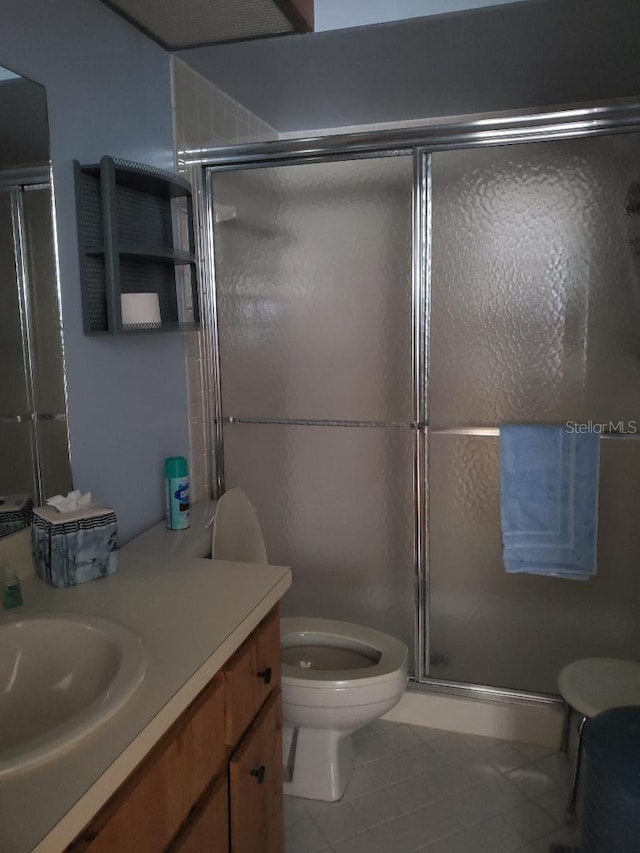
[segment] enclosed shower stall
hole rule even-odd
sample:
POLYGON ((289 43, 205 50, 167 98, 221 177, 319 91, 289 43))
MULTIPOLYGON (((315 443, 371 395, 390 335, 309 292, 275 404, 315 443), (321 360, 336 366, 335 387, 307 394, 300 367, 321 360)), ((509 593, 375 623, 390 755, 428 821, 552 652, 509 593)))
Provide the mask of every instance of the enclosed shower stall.
POLYGON ((242 485, 259 511, 270 561, 294 566, 294 585, 284 601, 284 613, 343 619, 380 629, 403 640, 412 649, 415 682, 503 697, 545 698, 556 692, 557 673, 571 659, 594 655, 632 657, 640 654, 640 523, 640 111, 633 105, 394 132, 214 150, 198 170, 203 183, 205 247, 212 288, 207 295, 213 400, 212 424, 219 489, 242 485), (599 570, 586 582, 505 573, 501 557, 498 450, 500 423, 549 423, 602 432, 599 508, 599 570))

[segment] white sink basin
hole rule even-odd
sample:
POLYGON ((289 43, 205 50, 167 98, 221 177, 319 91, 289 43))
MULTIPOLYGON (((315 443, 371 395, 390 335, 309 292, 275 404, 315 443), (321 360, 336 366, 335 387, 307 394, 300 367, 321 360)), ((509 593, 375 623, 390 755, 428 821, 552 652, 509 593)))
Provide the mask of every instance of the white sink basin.
POLYGON ((144 679, 147 665, 146 655, 140 638, 125 627, 101 618, 58 614, 44 614, 22 618, 12 616, 0 621, 0 777, 30 768, 66 750, 118 711, 134 693, 144 679))

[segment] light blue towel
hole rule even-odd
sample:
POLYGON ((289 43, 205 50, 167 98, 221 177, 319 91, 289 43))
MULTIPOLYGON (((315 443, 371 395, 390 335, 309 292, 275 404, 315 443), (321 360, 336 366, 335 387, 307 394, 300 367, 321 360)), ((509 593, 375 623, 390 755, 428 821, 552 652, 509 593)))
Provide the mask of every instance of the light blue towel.
POLYGON ((502 425, 500 430, 501 518, 504 565, 508 573, 526 573, 584 580, 597 572, 597 531, 599 452, 599 437, 596 433, 579 434, 567 431, 563 426, 521 425, 502 425))

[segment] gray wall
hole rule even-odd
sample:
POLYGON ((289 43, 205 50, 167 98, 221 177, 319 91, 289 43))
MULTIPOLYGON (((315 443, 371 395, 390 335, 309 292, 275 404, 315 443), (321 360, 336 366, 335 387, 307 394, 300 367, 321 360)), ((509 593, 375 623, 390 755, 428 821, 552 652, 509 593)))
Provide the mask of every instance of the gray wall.
POLYGON ((179 56, 281 132, 538 107, 640 94, 640 0, 532 0, 496 7, 361 28, 182 51, 179 56))
POLYGON ((183 339, 174 333, 107 340, 83 336, 72 161, 94 162, 105 153, 172 169, 173 147, 169 55, 95 0, 3 0, 1 8, 0 63, 44 85, 47 91, 61 275, 65 352, 67 364, 72 465, 75 488, 93 491, 95 498, 116 508, 122 541, 162 517, 162 463, 165 455, 188 454, 188 432, 183 339))

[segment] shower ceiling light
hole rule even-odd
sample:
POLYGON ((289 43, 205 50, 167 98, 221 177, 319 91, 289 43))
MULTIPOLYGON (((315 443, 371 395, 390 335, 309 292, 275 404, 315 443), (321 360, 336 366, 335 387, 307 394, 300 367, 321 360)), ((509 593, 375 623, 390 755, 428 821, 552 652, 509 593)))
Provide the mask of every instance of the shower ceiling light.
POLYGON ((107 5, 168 50, 176 50, 225 42, 311 31, 313 27, 313 0, 102 0, 107 5))

